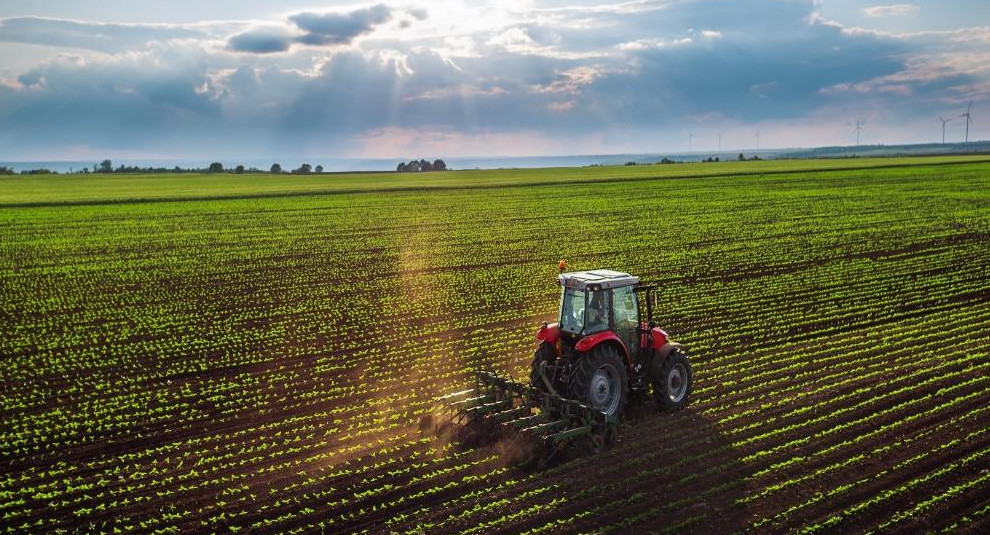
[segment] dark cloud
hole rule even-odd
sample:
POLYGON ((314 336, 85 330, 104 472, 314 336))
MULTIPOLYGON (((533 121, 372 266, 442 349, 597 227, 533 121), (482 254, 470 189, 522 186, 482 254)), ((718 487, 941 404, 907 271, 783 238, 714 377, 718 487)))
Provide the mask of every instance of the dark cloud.
MULTIPOLYGON (((601 124, 615 121, 641 128, 679 126, 692 117, 707 117, 726 122, 778 120, 799 117, 836 100, 824 89, 839 84, 856 84, 900 72, 913 45, 908 41, 864 34, 852 34, 815 19, 811 3, 787 0, 775 2, 741 2, 734 0, 670 3, 655 17, 610 13, 595 19, 600 26, 526 27, 527 33, 537 45, 563 51, 611 51, 605 55, 576 56, 568 61, 550 59, 526 63, 535 70, 520 70, 516 79, 539 86, 541 90, 559 93, 558 108, 572 110, 565 114, 552 114, 554 121, 568 124, 573 128, 592 129, 601 124)), ((485 57, 477 61, 479 70, 489 68, 503 61, 512 62, 518 58, 510 55, 503 59, 485 57)))
POLYGON ((259 30, 251 30, 232 36, 228 41, 228 45, 231 50, 238 52, 242 52, 262 54, 284 52, 288 50, 295 39, 283 31, 258 29, 259 30))
POLYGON ((287 29, 271 28, 256 28, 234 35, 228 39, 228 48, 236 52, 264 54, 287 52, 294 43, 316 47, 349 44, 356 38, 370 32, 377 26, 390 20, 392 16, 391 9, 382 4, 345 13, 325 13, 303 12, 292 15, 288 19, 301 33, 290 33, 287 29))
POLYGON ((371 31, 378 25, 388 21, 391 17, 391 9, 382 3, 368 8, 361 9, 347 13, 319 13, 303 12, 290 16, 289 20, 305 33, 296 40, 303 44, 319 46, 350 43, 354 38, 371 31))
MULTIPOLYGON (((0 137, 0 144, 15 152, 50 147, 56 154, 60 147, 84 145, 122 150, 148 150, 185 145, 181 132, 194 132, 220 120, 222 109, 204 63, 171 57, 165 62, 139 55, 130 59, 98 63, 64 57, 22 75, 19 82, 36 84, 19 90, 0 86, 0 124, 4 127, 0 137), (146 67, 157 62, 155 69, 146 67)), ((206 141, 193 135, 200 143, 206 141)))

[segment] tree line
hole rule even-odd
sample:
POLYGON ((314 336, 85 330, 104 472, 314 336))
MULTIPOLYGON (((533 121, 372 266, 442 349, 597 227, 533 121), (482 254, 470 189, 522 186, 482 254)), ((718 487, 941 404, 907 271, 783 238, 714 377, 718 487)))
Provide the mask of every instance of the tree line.
MULTIPOLYGON (((121 165, 114 167, 111 160, 107 159, 100 163, 92 166, 92 170, 85 167, 74 173, 78 174, 97 173, 138 173, 145 174, 168 173, 232 173, 236 174, 247 173, 264 173, 267 171, 254 167, 246 168, 243 164, 230 168, 225 168, 221 162, 213 162, 206 168, 184 168, 177 166, 171 168, 161 167, 146 167, 121 165)), ((313 166, 305 162, 300 167, 285 172, 279 163, 274 163, 267 172, 274 174, 300 174, 323 173, 325 168, 321 165, 313 166)), ((21 171, 20 174, 60 174, 43 168, 21 171)), ((15 174, 14 170, 8 167, 0 166, 0 174, 15 174)))
POLYGON ((446 163, 441 158, 431 162, 422 158, 421 160, 411 160, 409 163, 401 162, 397 165, 396 170, 398 172, 415 172, 438 171, 446 171, 447 169, 446 163))
MULTIPOLYGON (((231 173, 235 174, 250 173, 257 174, 266 172, 255 167, 247 168, 243 165, 238 165, 232 168, 225 168, 221 162, 213 162, 206 169, 194 168, 183 168, 176 166, 171 168, 161 167, 154 167, 126 166, 122 164, 115 167, 110 159, 106 159, 98 164, 93 165, 92 169, 85 167, 72 174, 107 173, 151 174, 168 173, 231 173)), ((395 171, 399 172, 444 171, 448 170, 445 162, 441 159, 437 159, 432 162, 422 159, 399 163, 395 171)), ((271 174, 320 174, 324 172, 324 167, 320 165, 313 166, 308 163, 303 163, 297 168, 285 171, 279 163, 275 163, 266 171, 271 174)), ((0 175, 15 175, 60 174, 56 171, 52 171, 44 168, 27 170, 23 170, 18 173, 8 166, 0 166, 0 175)))

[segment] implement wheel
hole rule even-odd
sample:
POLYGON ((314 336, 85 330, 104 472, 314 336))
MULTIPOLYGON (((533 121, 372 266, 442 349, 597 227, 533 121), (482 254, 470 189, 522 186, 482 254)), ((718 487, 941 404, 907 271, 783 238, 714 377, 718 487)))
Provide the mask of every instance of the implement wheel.
POLYGON ((570 383, 570 396, 581 401, 613 418, 620 418, 628 399, 628 386, 625 366, 616 348, 609 344, 600 344, 581 357, 580 363, 570 383))
POLYGON ((690 395, 692 379, 692 371, 689 362, 684 354, 675 349, 666 358, 661 361, 654 362, 651 372, 654 396, 661 411, 674 412, 681 410, 687 403, 690 395))

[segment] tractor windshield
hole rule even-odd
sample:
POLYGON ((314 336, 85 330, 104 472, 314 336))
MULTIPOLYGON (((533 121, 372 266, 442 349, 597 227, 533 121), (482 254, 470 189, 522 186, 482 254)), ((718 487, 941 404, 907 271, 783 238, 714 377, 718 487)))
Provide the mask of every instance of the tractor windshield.
POLYGON ((562 293, 560 309, 560 328, 564 331, 574 333, 581 333, 584 327, 585 292, 583 291, 571 288, 565 288, 562 293))
POLYGON ((605 290, 591 290, 587 292, 571 288, 567 288, 562 291, 561 305, 560 328, 564 331, 580 335, 595 333, 609 328, 610 293, 605 290))

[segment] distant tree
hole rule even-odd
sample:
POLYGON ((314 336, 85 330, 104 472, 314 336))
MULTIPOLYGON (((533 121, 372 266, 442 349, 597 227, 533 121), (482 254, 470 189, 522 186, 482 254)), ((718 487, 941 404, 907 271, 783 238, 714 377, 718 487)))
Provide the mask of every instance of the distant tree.
POLYGON ((420 162, 415 160, 411 160, 406 166, 406 170, 410 172, 419 172, 421 169, 420 162))
POLYGON ((212 162, 207 170, 211 173, 220 173, 224 171, 224 169, 222 163, 218 162, 212 162))
POLYGON ((407 164, 404 162, 399 162, 396 168, 396 171, 401 173, 407 171, 407 164))
POLYGON ((0 166, 0 175, 13 175, 14 173, 13 169, 10 168, 5 166, 0 166))
POLYGON ((315 172, 318 174, 319 174, 323 173, 324 169, 325 168, 321 165, 317 165, 315 168, 315 172))
POLYGON ((270 174, 280 174, 282 173, 282 169, 280 165, 281 164, 275 163, 271 166, 270 170, 270 174))
POLYGON ((719 157, 715 157, 714 160, 714 162, 718 162, 720 161, 719 157))
POLYGON ((738 156, 738 160, 741 161, 746 161, 746 158, 743 153, 740 153, 738 156))
POLYGON ((244 173, 245 169, 246 168, 242 165, 237 165, 234 171, 236 174, 240 174, 244 173))
POLYGON ((108 173, 114 172, 113 171, 112 163, 110 159, 104 159, 100 164, 99 168, 99 172, 108 173))
POLYGON ((421 159, 419 163, 420 165, 420 170, 423 171, 431 171, 433 170, 432 165, 430 162, 424 159, 421 159))
POLYGON ((312 166, 308 163, 304 163, 297 169, 293 171, 293 173, 300 174, 307 174, 311 173, 312 170, 312 166))
POLYGON ((445 163, 442 159, 437 159, 433 162, 432 167, 434 171, 446 171, 447 167, 445 163))

